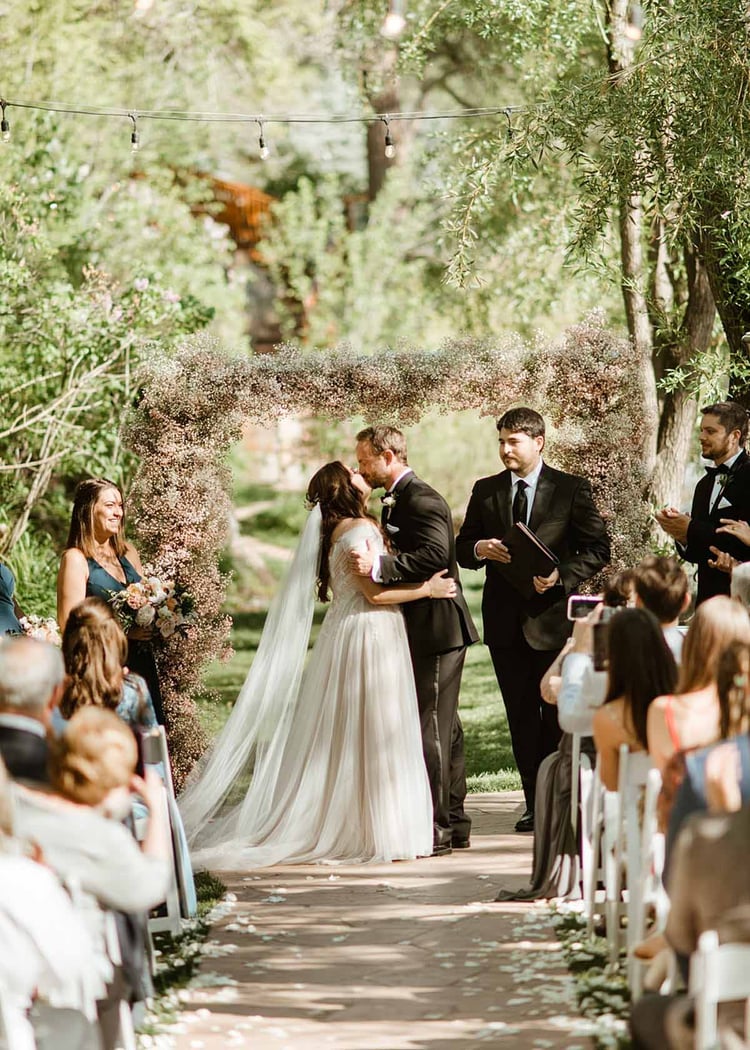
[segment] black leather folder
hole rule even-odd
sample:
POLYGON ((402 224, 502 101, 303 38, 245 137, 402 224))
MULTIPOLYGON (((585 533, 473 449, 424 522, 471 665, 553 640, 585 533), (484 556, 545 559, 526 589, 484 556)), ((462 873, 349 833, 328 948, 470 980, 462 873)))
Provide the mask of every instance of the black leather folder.
POLYGON ((526 599, 533 598, 536 594, 533 583, 533 576, 548 577, 559 564, 559 558, 524 524, 519 522, 515 524, 503 540, 512 557, 512 561, 501 566, 503 577, 526 599))

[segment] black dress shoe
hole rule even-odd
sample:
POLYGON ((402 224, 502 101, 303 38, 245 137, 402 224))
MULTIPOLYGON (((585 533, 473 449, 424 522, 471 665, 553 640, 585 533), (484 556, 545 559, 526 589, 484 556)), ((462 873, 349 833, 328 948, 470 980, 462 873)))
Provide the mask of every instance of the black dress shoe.
POLYGON ((519 820, 515 824, 515 832, 534 832, 534 812, 528 809, 527 809, 519 820))
POLYGON ((452 847, 450 842, 443 843, 435 843, 431 856, 434 857, 448 855, 452 853, 452 847))
POLYGON ((452 849, 457 850, 466 849, 470 848, 470 840, 469 836, 464 836, 453 834, 451 841, 451 845, 452 849))

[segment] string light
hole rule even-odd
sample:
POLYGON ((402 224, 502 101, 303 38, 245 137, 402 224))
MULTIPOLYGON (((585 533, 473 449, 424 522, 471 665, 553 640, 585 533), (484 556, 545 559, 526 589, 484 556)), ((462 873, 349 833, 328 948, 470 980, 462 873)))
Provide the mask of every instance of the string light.
POLYGON ((390 128, 390 118, 386 116, 381 118, 381 119, 385 125, 385 147, 384 151, 386 158, 391 159, 395 157, 396 149, 390 128))
POLYGON ((511 112, 511 108, 505 108, 503 112, 506 118, 508 123, 507 134, 507 139, 509 143, 513 138, 513 129, 511 112))
POLYGON ((264 160, 268 158, 270 151, 265 141, 264 132, 264 123, 262 119, 258 119, 257 122, 259 129, 259 155, 262 160, 264 160))
POLYGON ((11 136, 10 131, 10 124, 6 117, 6 110, 7 102, 4 100, 0 100, 0 106, 2 110, 2 118, 0 122, 0 139, 4 142, 9 141, 11 136))
POLYGON ((399 38, 406 26, 406 20, 404 16, 404 10, 403 0, 390 0, 389 9, 380 31, 381 35, 389 39, 395 40, 399 38))
POLYGON ((133 125, 130 139, 132 152, 138 152, 140 145, 140 139, 137 127, 137 117, 135 113, 128 113, 128 116, 131 120, 133 125))

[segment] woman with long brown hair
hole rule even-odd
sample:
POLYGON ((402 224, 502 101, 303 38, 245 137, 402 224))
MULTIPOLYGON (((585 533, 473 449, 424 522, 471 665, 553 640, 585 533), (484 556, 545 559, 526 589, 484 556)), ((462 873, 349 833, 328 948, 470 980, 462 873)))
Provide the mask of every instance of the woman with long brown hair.
MULTIPOLYGON (((63 633, 70 612, 87 597, 96 596, 110 602, 113 594, 142 579, 143 567, 137 550, 124 536, 124 495, 116 483, 106 478, 89 478, 80 482, 75 493, 66 548, 62 555, 57 582, 58 623, 63 633)), ((164 716, 150 629, 137 627, 129 630, 127 664, 131 671, 146 680, 158 721, 163 724, 164 716)))
POLYGON ((111 606, 100 598, 92 597, 86 599, 73 609, 68 616, 62 638, 62 649, 67 675, 63 694, 60 703, 60 713, 67 720, 81 707, 96 706, 113 710, 133 728, 149 729, 158 724, 146 683, 140 676, 132 673, 126 665, 128 646, 126 637, 111 606))
POLYGON ((367 546, 380 553, 386 548, 382 532, 366 508, 370 490, 361 476, 337 461, 321 468, 310 481, 307 493, 310 515, 285 583, 270 608, 258 652, 229 720, 211 752, 179 801, 197 859, 213 869, 236 869, 327 860, 366 861, 404 859, 432 853, 432 801, 423 757, 415 685, 400 602, 449 598, 456 592, 455 582, 440 572, 424 583, 384 587, 349 571, 348 552, 367 546), (307 665, 303 670, 312 617, 314 589, 323 602, 334 596, 307 665), (237 782, 253 776, 243 798, 235 796, 237 782))
POLYGON ((717 683, 720 661, 725 650, 735 641, 750 643, 750 619, 744 607, 736 600, 720 595, 709 599, 699 606, 691 623, 683 646, 679 678, 675 693, 658 697, 649 708, 647 727, 649 752, 656 766, 662 773, 671 756, 676 752, 709 745, 720 738, 722 712, 717 683))

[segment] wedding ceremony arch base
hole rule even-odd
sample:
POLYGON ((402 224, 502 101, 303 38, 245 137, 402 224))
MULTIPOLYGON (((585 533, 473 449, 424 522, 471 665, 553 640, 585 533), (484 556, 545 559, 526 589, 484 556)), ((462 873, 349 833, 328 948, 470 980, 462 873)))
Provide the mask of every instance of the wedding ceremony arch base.
MULTIPOLYGON (((345 347, 304 354, 286 345, 271 355, 231 356, 210 335, 194 335, 168 353, 158 352, 148 359, 141 374, 139 400, 124 425, 124 442, 140 461, 130 496, 133 523, 144 558, 181 582, 196 598, 196 617, 185 638, 172 637, 157 653, 176 781, 181 784, 207 745, 193 698, 201 686, 201 675, 211 661, 229 653, 230 620, 222 611, 227 580, 219 569, 219 558, 227 543, 232 510, 228 452, 239 439, 244 421, 267 426, 285 417, 316 417, 334 422, 356 418, 408 428, 431 409, 444 413, 470 409, 484 416, 496 416, 516 404, 537 408, 553 428, 554 439, 544 455, 557 467, 589 478, 612 541, 613 567, 633 565, 648 543, 642 466, 643 410, 637 370, 630 344, 609 331, 596 313, 555 341, 540 335, 528 343, 516 337, 493 342, 467 339, 449 340, 433 352, 403 347, 364 357, 345 347)), ((466 478, 468 499, 473 478, 466 478)))

